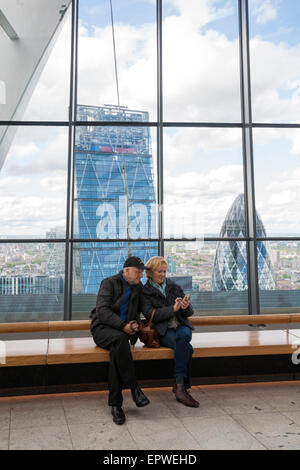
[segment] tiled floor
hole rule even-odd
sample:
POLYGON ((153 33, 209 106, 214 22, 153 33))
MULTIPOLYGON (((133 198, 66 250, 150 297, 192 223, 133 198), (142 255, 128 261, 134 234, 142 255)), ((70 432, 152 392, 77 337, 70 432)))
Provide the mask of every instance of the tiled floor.
POLYGON ((159 450, 244 449, 300 449, 300 382, 265 383, 193 387, 192 395, 200 401, 200 407, 196 409, 188 408, 175 401, 171 388, 151 389, 143 389, 152 402, 146 408, 137 408, 132 401, 129 390, 124 392, 124 409, 127 419, 125 425, 119 426, 113 423, 107 403, 107 392, 95 392, 27 397, 14 397, 0 398, 0 449, 77 449, 81 450, 94 449, 100 450, 127 449, 159 450))

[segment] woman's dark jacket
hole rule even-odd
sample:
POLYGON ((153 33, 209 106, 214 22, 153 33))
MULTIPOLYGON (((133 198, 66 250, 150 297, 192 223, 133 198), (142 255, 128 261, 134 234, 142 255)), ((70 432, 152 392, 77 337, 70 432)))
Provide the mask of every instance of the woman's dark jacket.
MULTIPOLYGON (((93 309, 90 316, 91 320, 91 328, 92 335, 96 328, 104 329, 106 326, 122 331, 127 322, 133 320, 139 320, 141 309, 141 295, 142 283, 135 285, 131 285, 131 294, 128 307, 127 321, 124 321, 120 316, 120 307, 126 288, 126 282, 122 275, 122 270, 118 274, 104 279, 101 283, 96 302, 96 308, 93 309)), ((134 335, 129 338, 132 344, 137 340, 137 335, 134 335)))
POLYGON ((154 327, 158 334, 162 336, 166 333, 169 321, 174 315, 180 325, 185 325, 193 329, 194 328, 188 319, 188 317, 192 316, 194 312, 191 305, 186 309, 180 309, 176 312, 173 311, 174 302, 177 297, 184 297, 184 293, 181 287, 169 278, 166 278, 166 297, 157 289, 150 284, 149 279, 143 287, 142 292, 142 311, 147 320, 151 317, 152 312, 155 307, 156 310, 153 319, 154 327))

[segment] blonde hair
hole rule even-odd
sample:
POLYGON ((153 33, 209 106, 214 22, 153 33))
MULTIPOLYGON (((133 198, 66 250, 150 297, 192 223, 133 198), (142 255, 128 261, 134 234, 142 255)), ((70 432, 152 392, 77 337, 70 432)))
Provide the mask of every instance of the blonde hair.
POLYGON ((148 268, 150 268, 150 270, 145 270, 147 278, 152 278, 152 272, 156 269, 160 268, 162 265, 166 265, 168 268, 168 264, 165 258, 161 256, 155 256, 151 258, 150 258, 146 264, 145 266, 148 268))

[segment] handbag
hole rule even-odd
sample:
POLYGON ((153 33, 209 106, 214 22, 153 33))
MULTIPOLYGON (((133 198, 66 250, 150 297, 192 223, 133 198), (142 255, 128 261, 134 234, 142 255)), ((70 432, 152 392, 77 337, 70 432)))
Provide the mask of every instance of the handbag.
POLYGON ((153 348, 159 348, 160 346, 159 338, 157 333, 155 329, 153 328, 152 324, 152 320, 156 309, 154 309, 148 322, 146 323, 140 323, 139 328, 139 337, 140 341, 144 343, 146 347, 153 348))

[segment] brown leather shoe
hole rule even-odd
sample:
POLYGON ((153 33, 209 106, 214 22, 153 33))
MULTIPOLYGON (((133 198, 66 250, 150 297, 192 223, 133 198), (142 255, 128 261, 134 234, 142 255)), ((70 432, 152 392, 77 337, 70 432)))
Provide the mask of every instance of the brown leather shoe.
POLYGON ((196 405, 195 406, 195 407, 199 407, 200 405, 200 403, 192 397, 188 391, 186 390, 185 390, 187 395, 194 401, 196 405))
MULTIPOLYGON (((193 400, 194 400, 195 404, 195 407, 199 407, 200 405, 200 403, 192 397, 186 388, 185 387, 185 391, 188 396, 193 400)), ((176 383, 173 385, 172 392, 175 394, 176 387, 176 383)))
POLYGON ((185 405, 185 406, 194 407, 194 408, 199 407, 199 403, 195 400, 187 393, 186 393, 184 385, 180 384, 175 384, 174 387, 174 391, 176 399, 176 400, 185 405))

